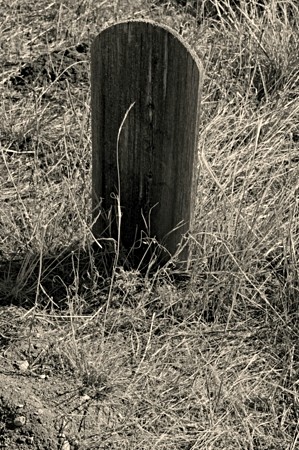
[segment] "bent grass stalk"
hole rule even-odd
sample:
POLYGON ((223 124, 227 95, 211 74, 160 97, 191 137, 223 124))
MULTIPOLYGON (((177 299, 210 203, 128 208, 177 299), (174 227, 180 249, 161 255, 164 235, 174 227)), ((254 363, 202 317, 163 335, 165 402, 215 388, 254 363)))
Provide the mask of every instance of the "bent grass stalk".
MULTIPOLYGON (((121 215, 122 217, 121 208, 121 178, 120 174, 119 151, 119 145, 121 133, 124 125, 131 110, 135 104, 134 101, 129 107, 126 112, 124 116, 118 131, 116 147, 116 154, 117 176, 117 184, 118 192, 115 196, 117 211, 117 233, 116 252, 113 264, 111 279, 109 289, 108 297, 106 305, 105 312, 104 323, 106 320, 107 313, 112 297, 115 277, 116 269, 119 259, 121 239, 121 215)), ((102 310, 100 307, 90 319, 91 320, 95 319, 102 310)))

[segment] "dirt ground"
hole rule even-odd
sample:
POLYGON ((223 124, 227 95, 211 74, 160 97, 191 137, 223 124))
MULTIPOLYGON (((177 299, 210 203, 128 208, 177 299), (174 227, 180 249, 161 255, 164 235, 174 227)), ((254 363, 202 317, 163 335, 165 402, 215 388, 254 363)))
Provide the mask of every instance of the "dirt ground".
MULTIPOLYGON (((32 328, 26 319, 27 310, 15 307, 2 307, 0 311, 0 337, 1 343, 0 366, 0 383, 1 387, 0 398, 0 448, 46 450, 88 448, 80 445, 80 439, 87 434, 98 433, 96 429, 101 421, 97 421, 101 411, 96 416, 94 409, 96 405, 95 395, 88 395, 83 383, 76 383, 76 378, 61 372, 52 365, 44 364, 45 357, 51 350, 54 340, 55 331, 47 331, 40 326, 32 328)), ((101 448, 100 442, 97 448, 101 448)))

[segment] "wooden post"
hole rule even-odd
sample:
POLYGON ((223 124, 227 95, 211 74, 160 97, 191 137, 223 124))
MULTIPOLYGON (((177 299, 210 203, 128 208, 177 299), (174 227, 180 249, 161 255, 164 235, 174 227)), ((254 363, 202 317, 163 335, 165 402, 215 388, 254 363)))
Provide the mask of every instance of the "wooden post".
MULTIPOLYGON (((108 236, 116 239, 120 237, 122 245, 129 251, 134 246, 138 248, 145 235, 156 239, 173 256, 184 235, 191 228, 196 195, 197 147, 199 108, 202 78, 201 65, 197 57, 185 43, 180 36, 169 28, 148 20, 133 20, 118 23, 103 30, 94 40, 91 52, 92 139, 93 151, 93 201, 94 233, 97 238, 108 236)), ((186 250, 179 258, 186 259, 186 250)))

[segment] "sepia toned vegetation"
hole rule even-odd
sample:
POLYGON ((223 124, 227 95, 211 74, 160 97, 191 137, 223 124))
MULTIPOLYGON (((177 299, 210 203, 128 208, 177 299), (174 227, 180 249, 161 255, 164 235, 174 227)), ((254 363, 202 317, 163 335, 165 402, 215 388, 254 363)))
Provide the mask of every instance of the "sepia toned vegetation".
POLYGON ((296 0, 244 1, 217 0, 182 2, 143 0, 83 1, 0 0, 0 153, 0 447, 13 449, 29 449, 232 450, 296 450, 299 445, 298 263, 299 37, 299 5, 296 0), (138 267, 131 267, 121 246, 116 254, 117 243, 96 241, 92 235, 91 190, 90 72, 90 42, 105 26, 130 18, 152 19, 177 31, 199 55, 205 69, 199 135, 198 187, 194 229, 188 238, 192 249, 189 277, 179 278, 172 269, 175 259, 153 273, 141 273, 138 267))

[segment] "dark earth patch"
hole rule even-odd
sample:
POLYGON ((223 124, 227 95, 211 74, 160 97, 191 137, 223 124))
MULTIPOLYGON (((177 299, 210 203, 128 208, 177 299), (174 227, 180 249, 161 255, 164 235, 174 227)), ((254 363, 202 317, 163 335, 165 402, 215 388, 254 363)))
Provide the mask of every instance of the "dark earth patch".
POLYGON ((89 45, 86 43, 79 43, 76 47, 63 50, 56 50, 51 53, 41 54, 38 58, 31 62, 25 63, 21 68, 17 74, 10 77, 9 81, 14 88, 21 89, 30 85, 39 86, 44 86, 50 83, 56 82, 61 83, 67 79, 70 83, 84 83, 88 82, 89 74, 86 55, 89 50, 89 45))

